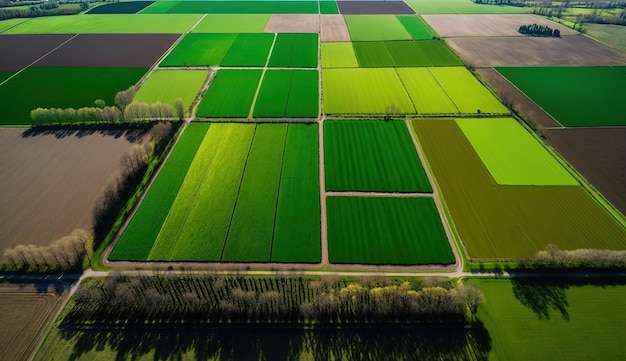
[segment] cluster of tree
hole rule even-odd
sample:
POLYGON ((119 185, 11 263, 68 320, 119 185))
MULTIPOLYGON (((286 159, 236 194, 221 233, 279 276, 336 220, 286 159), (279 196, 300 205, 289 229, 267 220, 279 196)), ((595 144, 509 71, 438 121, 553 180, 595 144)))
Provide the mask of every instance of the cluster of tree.
POLYGON ((447 280, 444 284, 436 285, 398 280, 373 283, 366 280, 351 280, 332 278, 315 279, 300 277, 251 277, 220 275, 182 275, 140 276, 132 277, 117 275, 102 281, 94 281, 81 285, 74 297, 75 305, 67 321, 85 322, 93 321, 119 323, 189 322, 200 323, 314 323, 318 324, 343 323, 411 323, 448 321, 470 322, 484 296, 477 288, 460 286, 455 289, 447 280))
POLYGON ((548 245, 545 251, 538 252, 535 258, 521 261, 519 264, 521 268, 534 269, 598 269, 603 270, 622 269, 626 269, 626 251, 619 251, 596 249, 561 250, 555 245, 548 245))
POLYGON ((4 8, 0 8, 0 20, 4 20, 14 18, 26 18, 46 16, 69 15, 77 14, 89 8, 89 3, 85 1, 80 3, 80 7, 75 7, 65 8, 59 7, 58 3, 54 1, 47 1, 49 2, 44 2, 38 5, 33 5, 28 8, 14 8, 8 7, 4 8))
POLYGON ((551 27, 545 25, 532 24, 528 25, 521 25, 517 32, 526 35, 536 36, 543 37, 560 37, 560 30, 556 29, 552 29, 551 27))
POLYGON ((89 232, 81 229, 76 229, 71 234, 60 239, 47 246, 21 245, 6 249, 4 253, 3 266, 5 270, 19 271, 50 272, 75 271, 80 271, 85 258, 89 259, 92 253, 92 248, 91 244, 92 236, 89 232))
POLYGON ((605 24, 622 25, 626 25, 626 4, 623 11, 619 13, 606 15, 601 13, 596 10, 589 14, 582 14, 577 17, 577 22, 582 23, 592 23, 605 24))
POLYGON ((526 2, 522 0, 472 0, 474 3, 478 4, 499 5, 506 5, 511 6, 524 7, 526 4, 526 2))

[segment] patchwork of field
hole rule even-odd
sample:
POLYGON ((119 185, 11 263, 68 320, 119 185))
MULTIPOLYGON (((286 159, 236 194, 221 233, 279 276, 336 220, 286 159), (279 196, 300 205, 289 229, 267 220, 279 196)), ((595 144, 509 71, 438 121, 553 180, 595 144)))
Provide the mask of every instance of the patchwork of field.
POLYGON ((197 116, 211 118, 223 117, 244 118, 248 117, 261 77, 263 73, 261 69, 247 69, 239 70, 223 69, 218 71, 201 102, 197 110, 197 116))
POLYGON ((316 15, 300 14, 272 14, 270 17, 265 27, 264 32, 275 33, 320 33, 320 16, 316 15))
POLYGON ((408 6, 404 1, 374 1, 370 0, 360 1, 349 0, 347 1, 337 1, 337 3, 340 13, 344 15, 349 15, 382 14, 415 14, 415 11, 408 6))
POLYGON ((484 4, 478 4, 470 0, 447 0, 443 1, 439 0, 406 0, 405 2, 411 6, 417 13, 422 14, 513 14, 529 12, 529 10, 522 7, 502 5, 484 4))
POLYGON ((40 35, 0 35, 0 49, 11 49, 10 53, 5 51, 0 59, 0 71, 18 71, 30 65, 65 42, 71 39, 72 35, 50 34, 44 34, 40 35))
POLYGON ((191 123, 185 132, 136 213, 109 257, 114 260, 214 261, 230 262, 320 262, 319 175, 316 125, 296 124, 225 124, 191 123))
MULTIPOLYGON (((359 67, 365 68, 376 67, 417 67, 440 66, 458 66, 463 64, 459 58, 446 46, 444 42, 436 40, 426 40, 422 41, 396 41, 374 42, 358 42, 352 43, 359 67)), ((330 58, 339 60, 342 54, 330 54, 330 58)), ((329 67, 338 67, 331 63, 329 67)), ((332 51, 333 47, 325 49, 332 51)))
POLYGON ((352 41, 373 41, 396 40, 421 40, 432 39, 433 35, 427 25, 416 17, 397 16, 389 15, 346 15, 344 16, 350 35, 352 41))
POLYGON ((152 72, 146 81, 138 91, 134 99, 137 102, 142 102, 150 104, 160 102, 166 104, 170 104, 174 110, 176 98, 182 98, 184 107, 188 111, 206 80, 209 74, 209 70, 157 70, 152 72))
POLYGON ((536 15, 524 14, 507 15, 505 14, 492 15, 422 15, 423 19, 442 37, 486 37, 509 36, 525 36, 518 31, 521 25, 535 24, 548 26, 553 29, 557 29, 561 32, 561 36, 577 34, 577 32, 569 28, 536 15))
MULTIPOLYGON (((413 125, 425 156, 460 237, 469 256, 473 258, 520 258, 531 257, 551 243, 562 249, 594 248, 607 249, 623 249, 626 245, 626 229, 580 186, 561 186, 498 185, 457 122, 450 119, 415 119, 413 125)), ((525 145, 500 143, 500 149, 496 151, 512 156, 526 151, 525 145)), ((531 170, 519 168, 517 172, 522 172, 531 170)), ((519 154, 518 158, 526 155, 519 154)))
POLYGON ((321 11, 337 14, 336 8, 329 4, 318 9, 318 1, 303 1, 158 1, 143 10, 142 14, 215 14, 317 14, 321 11))
POLYGON ((271 15, 263 14, 205 14, 200 22, 194 27, 192 32, 197 33, 262 33, 271 15))
POLYGON ((318 64, 318 35, 307 33, 284 33, 282 34, 277 34, 276 39, 273 45, 272 53, 268 65, 270 67, 283 67, 306 68, 316 68, 318 64))

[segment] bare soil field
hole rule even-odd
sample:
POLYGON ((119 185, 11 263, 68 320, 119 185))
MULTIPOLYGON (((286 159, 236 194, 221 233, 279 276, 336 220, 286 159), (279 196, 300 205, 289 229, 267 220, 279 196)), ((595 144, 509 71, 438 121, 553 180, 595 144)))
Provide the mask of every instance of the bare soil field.
POLYGON ((414 10, 402 1, 337 1, 338 7, 341 14, 346 15, 373 14, 415 14, 414 10))
POLYGON ((43 35, 0 35, 0 49, 10 49, 10 51, 2 51, 2 56, 0 56, 0 71, 18 71, 29 65, 58 46, 72 37, 74 35, 54 34, 45 34, 43 35))
POLYGON ((73 130, 39 131, 11 128, 0 128, 0 168, 2 172, 0 179, 0 198, 2 202, 0 209, 0 252, 7 248, 20 244, 46 245, 68 234, 76 228, 92 229, 92 211, 95 203, 109 182, 121 169, 121 157, 134 143, 139 141, 145 132, 141 130, 73 130))
POLYGON ((608 201, 624 215, 626 215, 626 169, 626 141, 626 127, 600 127, 598 128, 581 128, 553 129, 545 130, 544 133, 549 143, 593 185, 597 190, 601 192, 608 201))
POLYGON ((600 65, 626 65, 626 56, 604 45, 582 35, 572 35, 559 38, 516 37, 476 38, 449 38, 445 41, 459 54, 466 65, 476 67, 515 66, 583 65, 587 66, 600 65))
POLYGON ((496 93, 506 106, 511 108, 526 120, 534 124, 536 128, 541 129, 547 127, 558 127, 562 126, 546 112, 521 91, 494 69, 490 68, 486 68, 476 70, 479 74, 490 86, 496 93))
POLYGON ((320 33, 320 16, 316 14, 272 14, 263 32, 276 33, 320 33))
POLYGON ((322 42, 347 42, 351 41, 350 35, 346 25, 344 17, 341 15, 320 15, 320 36, 322 42))
POLYGON ((44 67, 150 67, 165 53, 181 35, 175 34, 81 34, 76 37, 39 61, 33 66, 44 67))
POLYGON ((559 29, 562 35, 574 35, 578 33, 569 28, 537 16, 528 14, 492 15, 483 14, 479 15, 436 15, 422 15, 429 25, 442 37, 465 37, 498 36, 525 36, 518 32, 519 26, 533 24, 546 25, 554 29, 559 29))

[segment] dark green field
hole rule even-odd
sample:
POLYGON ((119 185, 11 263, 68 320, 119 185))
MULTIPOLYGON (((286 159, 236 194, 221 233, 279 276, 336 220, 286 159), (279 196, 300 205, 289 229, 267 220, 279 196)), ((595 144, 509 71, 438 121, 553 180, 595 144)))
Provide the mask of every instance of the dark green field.
POLYGON ((143 11, 143 13, 193 14, 239 14, 318 14, 318 6, 316 1, 182 1, 180 2, 173 2, 173 6, 168 4, 163 7, 159 2, 143 11))
POLYGON ((438 67, 463 65, 461 61, 454 53, 444 42, 437 40, 409 41, 388 41, 356 42, 352 43, 360 67, 429 67, 433 66, 438 67))
POLYGON ((224 56, 221 62, 221 65, 227 67, 235 66, 254 67, 262 67, 266 65, 267 61, 274 38, 274 34, 239 34, 228 51, 224 56))
POLYGON ((317 117, 319 100, 318 89, 318 72, 305 70, 268 70, 265 74, 255 105, 253 117, 305 117, 312 118, 317 117))
POLYGON ((276 39, 268 65, 271 67, 285 67, 308 68, 316 68, 318 63, 318 34, 306 33, 278 33, 276 39))

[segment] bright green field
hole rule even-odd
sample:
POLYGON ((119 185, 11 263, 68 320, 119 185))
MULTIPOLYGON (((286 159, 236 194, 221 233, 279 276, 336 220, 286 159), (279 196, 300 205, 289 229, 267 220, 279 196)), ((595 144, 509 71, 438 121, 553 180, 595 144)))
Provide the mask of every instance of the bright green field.
POLYGON ((197 150, 206 134, 210 124, 206 123, 191 123, 183 133, 176 146, 171 153, 167 162, 156 177, 144 199, 109 256, 110 260, 130 260, 137 261, 146 260, 151 251, 154 242, 160 230, 160 225, 165 221, 184 180, 188 170, 193 160, 197 150))
POLYGON ((457 114, 458 110, 427 68, 398 68, 396 70, 413 103, 418 114, 457 114))
POLYGON ((266 65, 267 61, 274 38, 274 34, 239 34, 234 42, 222 60, 221 65, 226 67, 233 66, 258 67, 262 67, 266 65))
POLYGON ((29 19, 15 18, 13 19, 9 19, 0 21, 0 33, 1 33, 29 19))
POLYGON ((202 14, 206 13, 219 14, 236 14, 240 13, 247 14, 318 14, 318 8, 317 1, 182 1, 176 2, 172 5, 161 5, 161 1, 154 4, 143 11, 143 13, 166 13, 170 14, 177 13, 195 13, 202 14))
POLYGON ((351 42, 323 42, 321 45, 321 62, 322 68, 354 68, 359 67, 359 65, 351 42))
POLYGON ((457 123, 497 183, 505 185, 575 185, 579 184, 573 177, 540 143, 513 118, 489 118, 485 119, 456 119, 457 123))
POLYGON ((145 68, 31 68, 26 69, 0 86, 0 105, 3 109, 0 124, 14 124, 31 125, 30 112, 36 108, 68 108, 93 107, 95 99, 102 99, 109 105, 114 105, 114 98, 118 91, 125 90, 139 81, 146 72, 145 68))
POLYGON ((318 75, 318 71, 298 70, 268 70, 265 74, 262 83, 255 105, 253 113, 254 117, 317 117, 319 112, 318 75))
POLYGON ((512 14, 529 12, 529 10, 525 8, 512 6, 485 4, 477 4, 470 0, 406 0, 405 2, 413 8, 418 14, 512 14))
POLYGON ((440 219, 433 199, 429 197, 411 198, 332 197, 327 197, 328 225, 328 247, 330 263, 385 264, 405 265, 422 264, 452 264, 455 260, 440 219))
POLYGON ((181 34, 187 31, 200 19, 201 15, 187 14, 162 15, 154 14, 126 14, 86 15, 81 15, 41 17, 30 19, 8 30, 3 34, 74 34, 81 33, 85 34, 130 33, 170 33, 181 34))
POLYGON ((136 94, 134 101, 140 102, 144 102, 149 104, 159 102, 169 104, 175 109, 175 102, 177 98, 182 98, 185 109, 189 109, 205 81, 208 75, 208 70, 155 70, 149 77, 136 94))
POLYGON ((324 108, 325 114, 387 114, 389 106, 393 104, 399 108, 400 113, 407 114, 415 113, 415 109, 394 68, 374 68, 368 69, 354 68, 352 69, 323 69, 322 74, 323 80, 324 108), (375 88, 371 84, 376 84, 375 88))
POLYGON ((343 121, 329 120, 324 123, 324 146, 326 186, 327 191, 367 191, 390 192, 408 192, 431 193, 432 189, 420 161, 405 123, 401 121, 385 121, 369 120, 343 121))
POLYGON ((185 36, 159 65, 163 67, 172 66, 180 67, 183 66, 212 66, 219 65, 222 61, 224 57, 237 38, 238 34, 202 34, 190 33, 185 36))
POLYGON ((479 308, 478 317, 483 323, 491 338, 491 350, 488 359, 499 360, 616 360, 623 358, 626 335, 623 331, 626 315, 623 311, 623 301, 626 296, 626 286, 619 281, 615 284, 590 283, 586 285, 568 284, 567 279, 558 281, 530 280, 520 280, 516 281, 488 279, 484 280, 471 279, 465 283, 478 286, 485 296, 485 301, 479 308))
POLYGON ((510 67, 496 69, 565 127, 591 126, 611 126, 626 125, 622 103, 626 96, 626 67, 510 67))
POLYGON ((429 26, 425 23, 421 17, 417 16, 409 15, 403 16, 397 16, 397 18, 414 40, 423 40, 432 39, 434 34, 431 30, 429 26))
POLYGON ((286 67, 309 68, 316 68, 318 64, 318 34, 304 33, 281 33, 277 35, 269 62, 269 67, 286 67))
POLYGON ((201 117, 233 117, 244 118, 248 117, 256 91, 262 75, 262 70, 233 70, 223 69, 218 71, 205 95, 200 103, 196 114, 201 117))
MULTIPOLYGON (((193 30, 194 33, 262 33, 269 19, 270 15, 262 14, 207 14, 193 30)), ((151 5, 159 4, 161 2, 151 5)))
POLYGON ((396 41, 374 42, 357 42, 353 43, 354 51, 360 67, 411 67, 442 66, 463 65, 460 60, 444 42, 437 40, 424 40, 422 41, 396 41))
POLYGON ((348 15, 344 16, 350 35, 352 41, 372 41, 395 40, 409 40, 413 38, 407 31, 400 21, 394 15, 348 15))

